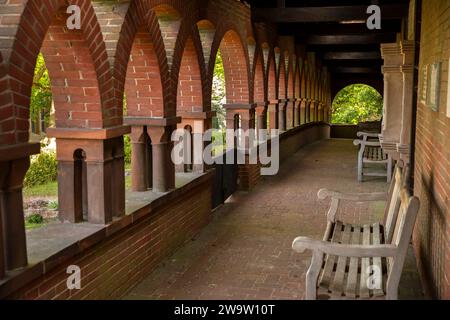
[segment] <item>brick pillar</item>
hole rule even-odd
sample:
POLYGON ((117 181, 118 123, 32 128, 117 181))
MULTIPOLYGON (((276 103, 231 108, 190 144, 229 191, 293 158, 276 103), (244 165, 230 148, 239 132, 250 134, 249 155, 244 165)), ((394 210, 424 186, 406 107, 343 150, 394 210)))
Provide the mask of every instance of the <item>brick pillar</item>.
POLYGON ((255 109, 256 117, 257 121, 257 128, 258 130, 267 129, 267 123, 266 119, 267 111, 267 104, 265 103, 258 103, 255 109))
POLYGON ((294 119, 294 115, 295 99, 291 98, 287 100, 286 113, 286 130, 289 130, 293 128, 294 119))
POLYGON ((279 107, 278 100, 274 100, 270 101, 268 106, 269 122, 269 126, 271 130, 280 128, 279 127, 279 118, 278 120, 279 112, 279 107))
POLYGON ((287 129, 287 114, 288 100, 282 99, 281 101, 280 99, 279 110, 279 127, 280 131, 286 131, 287 129))
POLYGON ((131 178, 132 182, 131 189, 134 192, 143 192, 148 190, 151 186, 148 185, 147 173, 147 147, 146 128, 143 126, 132 126, 130 135, 132 148, 131 155, 131 178))
POLYGON ((305 124, 306 122, 306 99, 303 99, 303 97, 300 101, 300 124, 305 124))
MULTIPOLYGON (((192 172, 201 173, 205 172, 207 170, 207 166, 204 162, 203 155, 207 142, 202 143, 202 149, 198 148, 194 143, 196 141, 203 141, 204 133, 212 128, 212 118, 217 114, 211 110, 207 112, 178 112, 182 119, 180 124, 177 125, 178 129, 183 129, 187 126, 190 126, 192 129, 192 134, 193 152, 192 157, 193 161, 192 172)), ((184 172, 184 165, 176 168, 176 172, 184 172)))
MULTIPOLYGON (((246 133, 250 129, 254 129, 255 123, 255 104, 227 104, 225 107, 227 111, 227 129, 235 129, 235 116, 239 114, 241 121, 241 129, 246 133)), ((250 144, 248 135, 245 139, 244 147, 236 151, 245 153, 245 164, 239 164, 239 189, 248 191, 256 185, 260 176, 260 168, 259 164, 251 164, 248 155, 250 144)), ((227 138, 227 142, 235 138, 228 134, 227 138)))
POLYGON ((173 147, 173 143, 171 140, 172 133, 175 127, 174 125, 160 126, 153 125, 146 128, 152 142, 153 164, 153 191, 158 192, 166 192, 175 188, 175 167, 171 157, 171 152, 173 147))
POLYGON ((312 103, 311 99, 307 99, 306 102, 306 123, 312 122, 311 121, 311 103, 312 103))
POLYGON ((297 99, 294 105, 295 106, 294 111, 294 127, 296 127, 300 126, 301 122, 301 113, 300 108, 301 100, 299 99, 297 99))
POLYGON ((111 222, 113 217, 119 217, 125 215, 125 188, 124 165, 124 150, 123 135, 130 133, 130 129, 127 125, 103 129, 76 129, 54 128, 48 129, 48 135, 56 138, 57 144, 58 172, 58 192, 60 220, 75 223, 82 222, 86 213, 88 222, 95 224, 107 224, 111 222))
POLYGON ((381 47, 382 56, 384 60, 383 70, 384 78, 384 101, 382 130, 380 140, 384 151, 391 155, 393 159, 398 160, 400 159, 399 153, 397 149, 397 144, 400 143, 400 135, 402 124, 402 111, 403 99, 402 95, 403 89, 403 75, 401 69, 403 58, 401 51, 401 47, 399 43, 391 43, 389 44, 382 44, 381 47))
POLYGON ((27 266, 28 263, 27 254, 22 190, 23 186, 23 180, 30 164, 29 155, 39 153, 40 148, 39 144, 31 144, 25 143, 22 144, 0 147, 0 230, 2 235, 0 237, 0 279, 4 277, 6 270, 13 270, 27 266))
POLYGON ((318 114, 317 121, 323 121, 324 117, 323 110, 323 104, 324 103, 320 102, 318 104, 318 114))

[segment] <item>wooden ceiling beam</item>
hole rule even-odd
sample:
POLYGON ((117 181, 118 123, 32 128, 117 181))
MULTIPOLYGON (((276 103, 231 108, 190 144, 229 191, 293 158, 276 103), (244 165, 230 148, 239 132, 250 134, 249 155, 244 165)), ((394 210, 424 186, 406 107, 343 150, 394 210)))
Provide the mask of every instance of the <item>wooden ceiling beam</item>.
POLYGON ((376 51, 369 51, 367 52, 327 52, 323 54, 323 59, 326 60, 377 60, 381 59, 381 53, 376 51))
MULTIPOLYGON (((277 8, 256 8, 252 9, 254 21, 268 21, 276 23, 299 22, 337 22, 348 21, 367 20, 368 16, 367 11, 368 6, 331 6, 329 7, 299 7, 277 8)), ((400 19, 406 16, 408 12, 408 6, 401 4, 388 4, 386 5, 381 5, 381 13, 383 19, 400 19)))
POLYGON ((376 44, 394 42, 396 41, 396 34, 373 34, 369 33, 362 35, 312 35, 308 36, 302 40, 300 37, 299 41, 309 45, 345 45, 349 44, 362 45, 376 44))

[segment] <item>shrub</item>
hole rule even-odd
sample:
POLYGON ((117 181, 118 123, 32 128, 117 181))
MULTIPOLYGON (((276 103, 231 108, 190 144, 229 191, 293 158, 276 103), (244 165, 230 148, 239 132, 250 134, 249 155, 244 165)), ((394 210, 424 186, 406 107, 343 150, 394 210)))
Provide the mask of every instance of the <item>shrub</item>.
POLYGON ((32 215, 31 215, 26 219, 26 223, 29 224, 42 224, 44 223, 44 219, 42 215, 38 214, 34 214, 32 215))
POLYGON ((41 152, 40 154, 32 157, 30 167, 25 177, 24 184, 25 187, 32 187, 37 185, 41 185, 49 182, 57 180, 57 165, 56 154, 53 152, 41 152))

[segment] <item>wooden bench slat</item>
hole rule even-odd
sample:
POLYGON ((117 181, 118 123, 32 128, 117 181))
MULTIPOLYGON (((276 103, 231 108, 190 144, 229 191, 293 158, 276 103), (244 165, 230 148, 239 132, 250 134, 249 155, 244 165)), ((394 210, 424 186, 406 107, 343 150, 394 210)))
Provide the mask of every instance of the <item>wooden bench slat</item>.
MULTIPOLYGON (((357 289, 358 274, 359 260, 361 259, 353 257, 354 258, 350 258, 349 270, 348 272, 346 292, 346 296, 349 296, 356 299, 357 289)), ((361 244, 361 226, 353 226, 352 238, 351 243, 355 245, 361 244)))
MULTIPOLYGON (((360 289, 360 297, 365 299, 370 298, 369 290, 368 289, 367 284, 368 276, 369 276, 367 272, 368 268, 370 265, 370 259, 368 258, 362 258, 361 262, 361 266, 360 289)), ((371 229, 369 225, 364 225, 363 232, 363 237, 362 235, 363 240, 362 244, 365 245, 370 245, 371 239, 371 229)))
MULTIPOLYGON (((344 292, 344 282, 345 274, 348 258, 340 256, 338 259, 336 270, 333 281, 331 286, 331 290, 338 295, 342 295, 344 292)), ((348 224, 344 226, 344 230, 342 236, 341 244, 349 244, 351 239, 351 232, 352 226, 348 224)))
MULTIPOLYGON (((373 245, 377 245, 381 244, 381 237, 380 239, 381 232, 380 223, 375 223, 373 226, 373 238, 372 243, 373 245)), ((374 257, 373 260, 373 264, 376 268, 382 272, 382 261, 381 257, 374 257)), ((377 289, 373 290, 373 295, 376 296, 383 296, 384 292, 382 288, 381 289, 377 289)))
MULTIPOLYGON (((325 260, 325 264, 321 277, 319 281, 319 286, 327 290, 329 290, 333 273, 334 271, 336 256, 331 255, 327 255, 325 260)), ((331 241, 333 242, 337 242, 341 241, 342 228, 343 226, 341 222, 337 221, 335 225, 331 241)))

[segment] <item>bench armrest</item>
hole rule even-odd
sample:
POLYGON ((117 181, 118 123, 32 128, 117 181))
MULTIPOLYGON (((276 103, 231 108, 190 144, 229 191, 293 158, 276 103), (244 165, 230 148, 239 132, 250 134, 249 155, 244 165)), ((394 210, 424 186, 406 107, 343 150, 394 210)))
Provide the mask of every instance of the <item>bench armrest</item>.
POLYGON ((350 194, 333 191, 326 189, 321 189, 318 193, 318 197, 320 200, 324 200, 328 198, 334 199, 351 201, 358 202, 381 201, 387 201, 388 194, 384 192, 372 193, 356 193, 350 194))
POLYGON ((364 137, 364 136, 372 138, 379 138, 380 133, 366 132, 357 132, 357 136, 360 137, 364 137))
POLYGON ((359 145, 366 146, 371 146, 380 147, 381 145, 382 144, 378 141, 368 141, 356 139, 356 140, 353 141, 353 143, 355 146, 359 145))
POLYGON ((380 245, 356 245, 332 243, 333 242, 315 240, 307 237, 299 237, 294 240, 292 247, 295 252, 303 253, 307 250, 324 254, 348 257, 357 257, 361 258, 378 257, 396 257, 398 251, 398 247, 394 245, 388 245, 384 244, 380 245))

